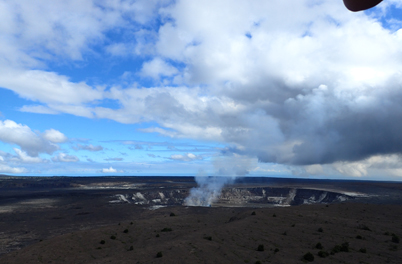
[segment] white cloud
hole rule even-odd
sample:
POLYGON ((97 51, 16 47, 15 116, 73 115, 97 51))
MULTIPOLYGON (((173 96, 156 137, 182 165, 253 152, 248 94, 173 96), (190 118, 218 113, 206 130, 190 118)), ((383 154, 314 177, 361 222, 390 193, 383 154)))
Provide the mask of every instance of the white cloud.
POLYGON ((125 56, 129 52, 128 49, 127 45, 123 43, 114 43, 106 47, 106 51, 112 55, 117 56, 125 56))
POLYGON ((79 158, 73 155, 69 155, 64 153, 57 153, 59 154, 53 157, 52 156, 52 161, 55 162, 78 162, 79 160, 79 158))
POLYGON ((104 168, 100 171, 103 173, 122 173, 125 171, 121 170, 119 170, 112 168, 114 167, 110 167, 108 168, 104 168))
POLYGON ((399 178, 402 177, 402 159, 401 155, 394 155, 376 155, 361 161, 349 163, 337 163, 333 164, 334 168, 338 171, 345 175, 357 176, 357 177, 369 175, 370 176, 377 176, 390 175, 395 176, 399 178))
POLYGON ((103 36, 102 32, 112 26, 116 26, 122 22, 120 17, 121 11, 104 5, 90 0, 82 1, 75 1, 77 0, 58 2, 43 1, 28 2, 21 0, 17 0, 12 2, 2 2, 2 10, 5 10, 6 15, 2 16, 0 24, 9 26, 7 28, 3 27, 0 29, 9 36, 0 40, 0 45, 7 48, 3 50, 6 59, 12 63, 28 65, 37 64, 42 64, 35 57, 38 55, 47 59, 53 56, 60 56, 75 59, 82 59, 82 50, 84 50, 93 42, 102 40, 103 36), (37 54, 31 57, 29 53, 31 49, 35 49, 37 54))
POLYGON ((203 157, 199 155, 195 155, 191 153, 187 153, 183 155, 179 154, 175 154, 171 155, 169 159, 176 160, 185 161, 202 160, 203 158, 203 157))
POLYGON ((19 150, 21 149, 14 148, 14 150, 16 153, 18 157, 18 161, 25 163, 41 163, 45 161, 42 158, 38 157, 32 157, 28 155, 23 151, 19 150))
POLYGON ((0 173, 13 173, 17 174, 24 173, 28 172, 28 170, 24 168, 18 167, 11 167, 7 165, 1 164, 0 165, 0 173))
POLYGON ((159 79, 160 76, 170 76, 174 75, 178 73, 177 69, 160 58, 155 58, 151 61, 147 62, 144 63, 142 68, 141 71, 141 75, 151 77, 155 79, 159 79))
POLYGON ((103 150, 103 147, 99 145, 97 146, 93 146, 92 144, 86 145, 78 144, 74 147, 72 147, 76 150, 86 150, 90 151, 95 152, 103 150))
POLYGON ((108 159, 103 159, 106 161, 123 161, 123 158, 106 158, 108 159))
POLYGON ((25 112, 43 114, 51 114, 56 115, 54 114, 59 114, 59 112, 54 110, 55 109, 51 109, 48 107, 40 105, 25 105, 19 109, 21 112, 25 112))
POLYGON ((57 130, 51 129, 50 130, 46 130, 43 136, 45 136, 43 137, 51 142, 56 143, 63 143, 67 141, 68 139, 64 134, 57 130))
MULTIPOLYGON (((256 158, 260 161, 302 166, 305 173, 319 174, 331 169, 343 174, 358 176, 371 175, 374 165, 367 165, 367 158, 400 153, 402 142, 399 125, 402 114, 400 103, 402 96, 400 66, 402 58, 402 30, 394 20, 392 30, 384 27, 378 17, 384 18, 390 3, 400 5, 399 1, 391 0, 379 6, 383 11, 372 14, 347 12, 341 1, 277 0, 268 1, 212 0, 177 1, 169 3, 165 1, 109 1, 96 4, 92 1, 72 1, 49 5, 47 0, 32 4, 17 0, 14 5, 21 7, 15 10, 10 3, 2 2, 4 12, 0 17, 0 31, 8 37, 0 39, 0 66, 4 66, 0 76, 0 85, 36 103, 22 107, 21 111, 40 113, 64 113, 91 118, 108 118, 122 123, 157 122, 156 127, 143 129, 142 132, 155 132, 172 137, 220 142, 231 146, 228 152, 256 158), (136 74, 153 78, 168 77, 159 87, 141 87, 141 83, 103 88, 94 87, 84 82, 73 82, 67 76, 44 70, 47 62, 61 59, 80 60, 92 47, 106 42, 105 53, 125 57, 146 55, 147 60, 136 74), (106 33, 109 29, 121 31, 123 40, 130 34, 132 42, 114 42, 106 33), (117 101, 121 107, 116 110, 101 104, 104 99, 117 101), (162 23, 161 27, 138 26, 156 19, 162 23), (167 62, 181 66, 177 69, 167 62)), ((0 126, 0 141, 18 145, 32 157, 42 152, 53 153, 57 147, 25 126, 15 124, 14 129, 2 122, 0 126), (10 131, 24 131, 24 137, 10 131)), ((99 151, 103 147, 77 145, 76 149, 99 151)), ((187 154, 171 156, 177 160, 194 160, 187 154)))
MULTIPOLYGON (((102 88, 93 88, 84 83, 76 83, 70 82, 68 77, 52 72, 48 72, 37 70, 24 71, 12 70, 5 70, 0 73, 0 85, 14 91, 22 97, 33 101, 37 101, 51 105, 58 104, 69 106, 78 106, 82 103, 90 102, 96 100, 102 99, 102 88)), ((25 108, 25 110, 29 110, 29 108, 25 108)))
POLYGON ((38 134, 33 132, 29 127, 25 125, 19 124, 11 120, 7 120, 3 121, 0 120, 0 141, 11 144, 15 144, 21 147, 22 150, 27 152, 31 156, 36 156, 40 153, 46 153, 51 154, 55 151, 59 149, 59 147, 38 134))

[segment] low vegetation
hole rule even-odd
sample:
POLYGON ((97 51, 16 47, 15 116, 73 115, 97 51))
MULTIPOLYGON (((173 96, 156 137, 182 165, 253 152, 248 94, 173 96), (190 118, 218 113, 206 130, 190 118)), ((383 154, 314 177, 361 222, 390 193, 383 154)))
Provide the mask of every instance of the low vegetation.
POLYGON ((314 261, 314 255, 310 252, 309 252, 305 254, 302 259, 303 261, 312 262, 314 261))
POLYGON ((369 227, 363 224, 359 226, 359 229, 368 231, 372 231, 369 227))
POLYGON ((328 257, 329 255, 330 254, 326 251, 321 250, 321 251, 318 252, 318 256, 322 258, 328 257))
POLYGON ((345 242, 340 245, 338 245, 334 246, 332 250, 331 251, 331 255, 333 255, 340 252, 349 252, 349 243, 347 242, 345 242))
POLYGON ((264 250, 264 246, 265 245, 262 244, 258 245, 257 250, 258 251, 264 251, 265 249, 264 250))
POLYGON ((395 243, 399 243, 400 241, 399 235, 398 237, 397 235, 393 233, 392 236, 392 242, 395 243))
POLYGON ((323 249, 323 247, 321 243, 319 242, 318 242, 315 247, 317 249, 323 249))

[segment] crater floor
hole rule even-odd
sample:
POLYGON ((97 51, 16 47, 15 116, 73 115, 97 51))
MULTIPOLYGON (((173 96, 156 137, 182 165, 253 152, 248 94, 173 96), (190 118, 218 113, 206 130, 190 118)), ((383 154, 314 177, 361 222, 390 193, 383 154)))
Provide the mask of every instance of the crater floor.
POLYGON ((251 179, 226 186, 211 207, 190 207, 181 205, 196 184, 193 178, 165 177, 145 178, 135 177, 91 178, 19 178, 7 177, 0 180, 0 263, 170 263, 274 263, 302 263, 301 258, 310 251, 318 263, 399 263, 401 250, 394 238, 402 236, 402 227, 399 220, 402 213, 401 184, 389 182, 313 181, 273 179, 251 179), (348 251, 331 253, 334 248, 348 242, 348 251), (323 251, 329 254, 324 258, 318 256, 321 249, 316 248, 316 243, 322 243, 323 251), (264 245, 264 251, 257 251, 258 245, 264 245), (162 258, 155 258, 158 252, 162 253, 162 258), (162 232, 169 227, 172 231, 162 232))

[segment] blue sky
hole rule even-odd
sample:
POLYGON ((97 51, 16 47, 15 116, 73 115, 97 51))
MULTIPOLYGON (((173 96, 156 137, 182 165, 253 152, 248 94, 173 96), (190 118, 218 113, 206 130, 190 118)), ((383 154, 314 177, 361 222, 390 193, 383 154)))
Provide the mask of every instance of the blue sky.
POLYGON ((0 173, 14 175, 201 175, 264 176, 391 180, 402 180, 402 137, 399 123, 402 117, 400 102, 402 98, 402 4, 396 0, 389 0, 368 11, 355 13, 349 12, 340 1, 327 0, 217 1, 124 0, 10 1, 0 0, 0 151, 0 173))

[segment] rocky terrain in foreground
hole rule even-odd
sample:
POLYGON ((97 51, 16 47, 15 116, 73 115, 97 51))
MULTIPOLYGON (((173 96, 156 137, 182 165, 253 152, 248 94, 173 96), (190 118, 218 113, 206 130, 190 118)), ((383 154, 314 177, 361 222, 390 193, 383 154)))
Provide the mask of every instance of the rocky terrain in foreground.
POLYGON ((196 185, 193 178, 157 177, 153 178, 129 177, 82 178, 54 177, 33 178, 0 177, 0 263, 304 263, 312 260, 316 263, 398 263, 402 256, 399 239, 402 235, 402 226, 400 222, 402 211, 402 184, 389 182, 308 181, 275 179, 249 179, 245 182, 235 182, 225 187, 208 207, 186 206, 185 202, 196 185))
MULTIPOLYGON (((400 219, 402 210, 401 205, 378 205, 354 203, 343 203, 331 205, 305 205, 293 207, 259 208, 254 209, 246 208, 171 207, 158 210, 135 212, 106 226, 98 227, 88 227, 82 230, 70 232, 44 239, 20 250, 1 256, 0 263, 8 264, 25 263, 287 263, 305 263, 311 260, 315 263, 400 263, 402 252, 399 238, 402 234, 400 219)), ((122 210, 126 210, 132 205, 120 204, 122 210)))

